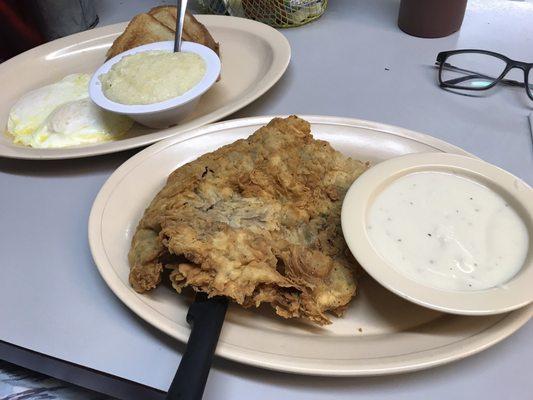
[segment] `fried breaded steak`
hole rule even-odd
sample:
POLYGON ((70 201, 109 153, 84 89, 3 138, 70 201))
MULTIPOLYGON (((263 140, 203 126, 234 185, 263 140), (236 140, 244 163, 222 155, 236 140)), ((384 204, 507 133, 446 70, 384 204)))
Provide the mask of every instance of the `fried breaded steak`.
POLYGON ((137 228, 129 255, 131 286, 140 293, 153 289, 159 284, 163 267, 171 268, 171 282, 178 293, 188 285, 211 296, 223 295, 246 307, 270 303, 278 315, 286 318, 303 317, 321 325, 331 323, 325 313, 329 311, 340 316, 355 293, 354 262, 343 238, 340 223, 341 204, 348 187, 368 167, 364 163, 349 158, 336 151, 327 142, 312 139, 309 123, 295 116, 284 119, 276 118, 246 139, 236 141, 179 168, 170 175, 165 186, 151 202, 137 228))

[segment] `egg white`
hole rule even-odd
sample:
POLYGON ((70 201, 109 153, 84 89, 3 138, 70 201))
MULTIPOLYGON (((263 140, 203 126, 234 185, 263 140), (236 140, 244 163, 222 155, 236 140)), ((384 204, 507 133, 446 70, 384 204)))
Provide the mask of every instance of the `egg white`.
POLYGON ((95 105, 88 97, 87 98, 62 104, 54 110, 33 134, 21 136, 21 143, 35 148, 52 148, 95 143, 109 141, 117 139, 129 130, 133 124, 132 120, 124 116, 107 112, 95 105))
POLYGON ((16 137, 32 134, 44 121, 55 108, 64 103, 89 97, 88 92, 89 75, 85 74, 73 74, 67 76, 60 81, 34 90, 27 93, 20 98, 11 109, 9 116, 7 127, 8 133, 16 137))
POLYGON ((7 127, 8 134, 12 135, 14 143, 39 148, 52 148, 95 143, 114 140, 126 133, 133 126, 133 121, 127 117, 102 110, 89 99, 88 86, 91 75, 85 74, 71 74, 57 82, 32 91, 22 96, 12 108, 9 115, 7 127))

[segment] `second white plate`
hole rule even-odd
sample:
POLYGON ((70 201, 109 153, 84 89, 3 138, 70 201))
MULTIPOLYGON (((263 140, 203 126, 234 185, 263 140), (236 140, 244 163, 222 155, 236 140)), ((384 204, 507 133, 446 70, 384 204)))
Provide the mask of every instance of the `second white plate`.
MULTIPOLYGON (((38 149, 14 144, 10 136, 0 133, 0 156, 25 159, 62 159, 92 156, 120 151, 150 144, 173 135, 177 135, 220 119, 235 112, 261 96, 279 80, 289 64, 291 52, 288 41, 281 33, 265 24, 246 19, 226 16, 198 15, 198 20, 206 26, 220 44, 222 65, 222 79, 203 95, 195 111, 178 126, 161 130, 148 129, 136 124, 125 138, 112 142, 58 149, 38 149)), ((115 38, 123 32, 127 24, 121 23, 87 31, 56 40, 33 49, 0 64, 0 73, 3 83, 0 105, 0 131, 4 133, 10 108, 20 97, 29 91, 61 79, 69 74, 82 72, 92 74, 105 60, 105 53, 115 38)))
MULTIPOLYGON (((483 317, 469 317, 444 314, 415 305, 391 293, 367 276, 360 280, 357 295, 352 301, 344 318, 333 318, 333 323, 323 328, 310 326, 301 322, 283 320, 268 310, 247 310, 232 305, 227 315, 217 349, 217 354, 241 362, 275 370, 308 374, 347 376, 387 374, 426 368, 468 356, 489 347, 519 329, 532 316, 533 306, 505 314, 483 317)), ((123 164, 105 183, 94 202, 89 221, 89 238, 92 254, 101 275, 113 292, 134 312, 158 329, 182 341, 187 341, 190 331, 186 319, 188 300, 163 285, 147 295, 136 294, 128 283, 129 268, 127 258, 131 237, 145 208, 173 170, 205 153, 249 135, 269 121, 271 117, 257 117, 219 123, 188 132, 189 139, 173 137, 142 151, 123 164)), ((463 150, 434 138, 399 128, 359 120, 333 117, 304 116, 311 124, 315 138, 329 141, 333 146, 347 155, 374 163, 408 153, 435 151, 469 155, 463 150)))

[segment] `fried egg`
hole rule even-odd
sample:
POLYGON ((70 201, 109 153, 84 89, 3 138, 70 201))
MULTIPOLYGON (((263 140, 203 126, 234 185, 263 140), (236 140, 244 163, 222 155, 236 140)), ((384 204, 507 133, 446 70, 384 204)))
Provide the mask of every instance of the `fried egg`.
POLYGON ((133 121, 127 117, 102 110, 89 99, 88 86, 90 78, 89 74, 75 74, 67 76, 60 81, 32 91, 23 96, 11 109, 8 120, 7 131, 12 136, 15 143, 38 148, 52 148, 95 143, 114 140, 125 134, 133 126, 133 121))
POLYGON ((133 121, 123 116, 103 111, 88 98, 72 101, 59 106, 51 113, 36 131, 29 135, 20 136, 20 143, 33 147, 51 148, 95 143, 114 140, 121 136, 131 128, 133 121))

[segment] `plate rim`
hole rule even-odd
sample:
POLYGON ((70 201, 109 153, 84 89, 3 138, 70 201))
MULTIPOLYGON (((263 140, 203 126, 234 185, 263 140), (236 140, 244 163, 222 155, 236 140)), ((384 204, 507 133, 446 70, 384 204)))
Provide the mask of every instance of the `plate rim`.
MULTIPOLYGON (((122 140, 82 146, 51 149, 36 149, 29 147, 12 145, 0 142, 0 157, 12 159, 39 160, 53 160, 83 158, 115 153, 153 144, 170 137, 183 134, 187 132, 220 120, 236 112, 250 104, 262 96, 276 84, 285 73, 290 63, 292 54, 290 44, 286 37, 279 31, 265 24, 256 21, 238 17, 201 14, 195 14, 197 18, 207 26, 217 26, 246 31, 260 36, 269 44, 272 51, 272 65, 260 79, 264 82, 247 95, 242 97, 232 106, 223 105, 211 112, 187 122, 185 124, 198 121, 195 125, 181 130, 180 125, 168 129, 164 135, 149 138, 147 137, 159 133, 159 129, 153 132, 122 140), (114 146, 105 146, 105 144, 117 144, 114 146)), ((36 54, 57 52, 70 47, 119 34, 124 30, 129 22, 122 22, 96 28, 71 35, 43 44, 20 54, 6 61, 0 65, 0 75, 3 69, 12 68, 20 62, 25 62, 36 54)), ((8 135, 4 133, 4 127, 0 127, 0 134, 3 140, 9 140, 8 135)))
MULTIPOLYGON (((424 369, 458 360, 477 353, 503 340, 528 322, 533 315, 533 305, 503 315, 498 321, 474 335, 443 346, 450 348, 445 355, 434 355, 435 349, 421 351, 415 360, 389 362, 389 366, 380 368, 370 367, 366 369, 356 365, 352 367, 339 364, 336 369, 294 364, 292 361, 299 357, 278 357, 278 361, 266 360, 256 356, 250 357, 249 353, 254 350, 242 349, 221 340, 216 350, 216 355, 245 364, 277 371, 307 375, 326 376, 369 376, 393 374, 424 369)), ((95 199, 90 212, 88 224, 88 236, 91 253, 99 273, 111 291, 136 315, 159 330, 180 341, 187 343, 189 329, 175 329, 169 321, 161 321, 157 313, 146 313, 143 309, 149 307, 136 296, 131 296, 131 292, 122 282, 108 261, 101 239, 100 223, 105 206, 116 185, 132 170, 145 160, 165 148, 189 139, 223 130, 264 124, 274 117, 286 117, 278 115, 270 115, 229 120, 200 127, 187 132, 185 136, 173 136, 154 144, 131 157, 115 170, 102 186, 95 199)), ((299 115, 312 124, 321 124, 351 126, 387 133, 424 143, 438 150, 476 157, 456 146, 439 139, 414 131, 385 124, 353 118, 311 115, 299 115)), ((405 359, 406 355, 385 357, 389 360, 405 359)))

